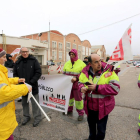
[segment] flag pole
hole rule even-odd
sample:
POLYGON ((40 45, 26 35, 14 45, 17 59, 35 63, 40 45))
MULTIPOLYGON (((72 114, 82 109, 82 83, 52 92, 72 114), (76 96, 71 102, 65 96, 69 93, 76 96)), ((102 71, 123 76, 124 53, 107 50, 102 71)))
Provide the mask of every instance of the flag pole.
POLYGON ((34 97, 31 92, 29 93, 36 103, 46 118, 50 123, 50 119, 46 114, 37 101, 34 97))

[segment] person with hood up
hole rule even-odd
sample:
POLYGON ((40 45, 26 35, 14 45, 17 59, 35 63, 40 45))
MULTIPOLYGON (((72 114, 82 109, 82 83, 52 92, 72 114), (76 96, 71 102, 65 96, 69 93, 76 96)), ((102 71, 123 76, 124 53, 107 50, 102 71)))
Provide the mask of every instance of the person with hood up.
POLYGON ((27 95, 28 92, 31 92, 32 89, 24 84, 16 85, 17 84, 21 82, 25 82, 25 79, 20 79, 16 77, 17 78, 8 78, 8 71, 4 64, 6 60, 6 52, 2 49, 0 47, 0 140, 13 140, 13 135, 12 135, 14 131, 18 124, 16 120, 15 109, 15 105, 14 100, 21 96, 23 96, 27 95))
POLYGON ((74 100, 75 100, 76 109, 79 115, 78 117, 78 121, 82 121, 83 119, 84 112, 83 105, 82 92, 81 94, 78 90, 78 86, 79 76, 83 68, 86 66, 84 62, 83 62, 79 59, 78 58, 78 54, 76 49, 73 49, 69 52, 70 60, 65 63, 63 70, 63 74, 73 76, 73 79, 72 77, 71 81, 73 84, 70 96, 68 111, 68 115, 72 114, 73 110, 74 100))
POLYGON ((83 69, 81 74, 79 78, 79 92, 85 93, 84 106, 85 113, 87 114, 87 119, 89 127, 89 136, 88 140, 104 140, 105 136, 106 127, 108 118, 108 114, 112 111, 115 105, 115 101, 114 96, 118 94, 119 90, 120 90, 119 79, 115 72, 113 70, 114 67, 113 66, 101 61, 100 56, 96 54, 90 54, 92 55, 88 57, 89 65, 88 65, 83 69))
POLYGON ((14 67, 14 63, 12 59, 12 56, 10 54, 6 54, 7 61, 5 63, 5 67, 9 68, 13 68, 14 67))

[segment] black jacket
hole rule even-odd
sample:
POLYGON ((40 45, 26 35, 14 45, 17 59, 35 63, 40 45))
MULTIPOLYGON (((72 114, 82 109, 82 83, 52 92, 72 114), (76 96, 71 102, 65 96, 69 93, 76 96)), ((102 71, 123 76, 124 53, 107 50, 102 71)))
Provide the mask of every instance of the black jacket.
POLYGON ((31 55, 29 55, 28 58, 23 58, 21 55, 19 58, 16 62, 14 68, 13 73, 13 77, 25 78, 25 82, 31 85, 32 85, 32 93, 35 94, 33 95, 38 94, 38 81, 41 75, 41 68, 36 58, 31 55))
POLYGON ((9 68, 13 68, 14 67, 14 63, 13 60, 9 59, 9 57, 13 57, 9 54, 6 54, 7 61, 5 63, 5 67, 9 68))
POLYGON ((88 65, 88 61, 82 61, 87 65, 88 65))

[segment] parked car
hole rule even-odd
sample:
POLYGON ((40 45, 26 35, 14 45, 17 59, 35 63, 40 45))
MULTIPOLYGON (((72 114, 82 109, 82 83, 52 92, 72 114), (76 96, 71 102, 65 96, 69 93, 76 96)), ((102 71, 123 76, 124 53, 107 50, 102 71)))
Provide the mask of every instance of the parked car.
POLYGON ((135 67, 137 63, 140 63, 140 61, 135 61, 133 64, 135 67))
POLYGON ((126 61, 124 61, 123 64, 126 64, 126 61))
POLYGON ((136 65, 136 67, 140 67, 140 63, 139 61, 136 65))
POLYGON ((133 63, 131 61, 127 61, 128 65, 129 64, 133 63))
POLYGON ((45 64, 50 66, 52 65, 55 65, 55 63, 51 61, 47 61, 47 64, 45 64))

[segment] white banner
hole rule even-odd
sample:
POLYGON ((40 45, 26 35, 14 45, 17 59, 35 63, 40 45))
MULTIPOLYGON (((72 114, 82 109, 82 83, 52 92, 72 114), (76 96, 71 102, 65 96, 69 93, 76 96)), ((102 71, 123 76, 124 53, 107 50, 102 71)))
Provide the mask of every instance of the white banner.
POLYGON ((67 113, 68 106, 69 102, 70 94, 72 86, 71 80, 72 78, 71 76, 61 75, 63 74, 59 74, 55 75, 42 75, 39 81, 38 80, 39 86, 39 101, 40 105, 56 110, 67 113))
MULTIPOLYGON (((38 82, 39 88, 39 103, 41 106, 48 107, 48 108, 63 112, 67 113, 67 112, 69 101, 72 85, 71 81, 72 77, 71 76, 67 76, 62 74, 57 74, 55 75, 42 75, 39 80, 38 82)), ((13 69, 9 68, 8 69, 8 77, 13 77, 13 69)))
POLYGON ((13 77, 13 68, 7 68, 8 70, 8 77, 11 78, 13 77))

